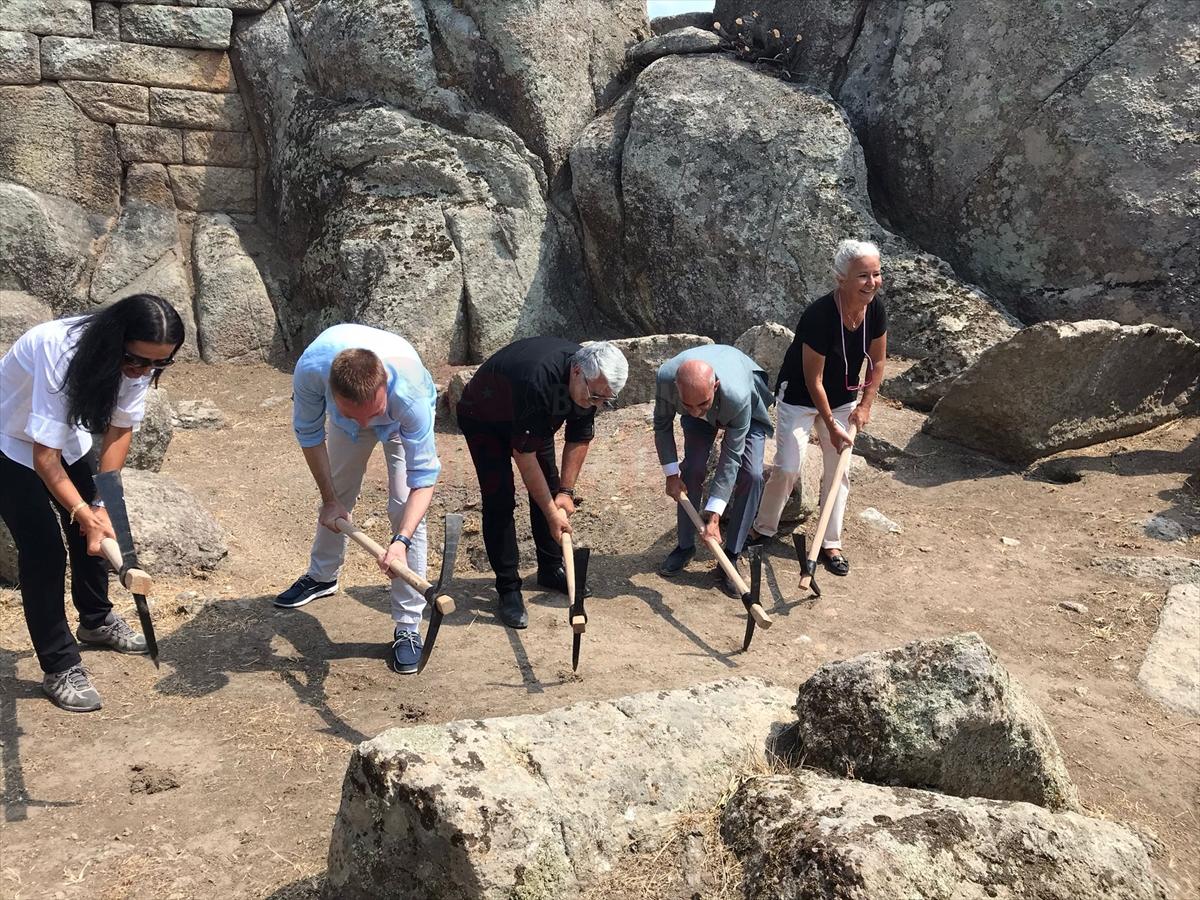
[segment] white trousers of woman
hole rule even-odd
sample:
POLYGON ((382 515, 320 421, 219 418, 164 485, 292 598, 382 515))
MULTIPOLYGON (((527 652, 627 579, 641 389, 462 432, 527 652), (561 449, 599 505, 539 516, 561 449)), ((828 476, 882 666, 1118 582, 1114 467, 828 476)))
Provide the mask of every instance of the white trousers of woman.
MULTIPOLYGON (((782 511, 800 475, 811 431, 815 424, 823 456, 823 472, 820 495, 821 506, 830 492, 839 455, 816 408, 779 402, 776 406, 777 422, 774 467, 765 486, 761 503, 753 528, 759 535, 772 536, 777 532, 782 511)), ((849 466, 837 487, 837 492, 822 547, 828 549, 840 549, 842 524, 849 490, 849 466)), ((849 430, 849 417, 858 402, 853 401, 831 410, 835 419, 844 429, 849 430)))

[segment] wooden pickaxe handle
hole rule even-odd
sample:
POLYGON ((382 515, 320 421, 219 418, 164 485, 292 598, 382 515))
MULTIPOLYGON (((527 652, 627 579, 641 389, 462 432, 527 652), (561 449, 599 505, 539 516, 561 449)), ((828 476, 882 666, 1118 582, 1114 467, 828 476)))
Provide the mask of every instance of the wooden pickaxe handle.
MULTIPOLYGON (((378 561, 385 555, 386 550, 369 536, 347 519, 339 518, 334 521, 337 528, 374 557, 378 561)), ((398 559, 392 559, 389 564, 389 570, 396 576, 426 597, 433 585, 408 567, 398 559)), ((453 612, 455 607, 452 597, 443 595, 436 598, 435 602, 444 615, 453 612)))
MULTIPOLYGON (((564 532, 562 536, 562 551, 569 606, 573 609, 576 605, 576 593, 577 589, 573 542, 571 534, 564 532)), ((580 634, 585 633, 587 620, 585 616, 579 615, 571 615, 570 623, 575 633, 580 634)))
POLYGON ((114 539, 105 537, 101 540, 100 547, 102 553, 126 589, 135 594, 148 595, 153 592, 153 582, 151 576, 141 568, 131 568, 122 575, 123 557, 118 544, 114 539))
MULTIPOLYGON (((841 451, 834 473, 829 494, 822 505, 812 543, 809 549, 808 560, 811 563, 815 562, 820 552, 822 542, 831 517, 838 486, 850 464, 855 439, 858 431, 857 426, 851 425, 847 433, 851 441, 850 445, 841 451)), ((812 576, 806 571, 801 574, 799 585, 801 589, 807 590, 812 582, 812 576)))
MULTIPOLYGON (((750 593, 749 587, 724 552, 721 542, 715 538, 705 537, 704 542, 724 572, 743 596, 750 593)), ((679 503, 685 511, 700 535, 704 535, 704 523, 684 490, 680 492, 679 503)), ((758 624, 765 628, 769 628, 773 621, 758 602, 752 605, 750 612, 758 624)))

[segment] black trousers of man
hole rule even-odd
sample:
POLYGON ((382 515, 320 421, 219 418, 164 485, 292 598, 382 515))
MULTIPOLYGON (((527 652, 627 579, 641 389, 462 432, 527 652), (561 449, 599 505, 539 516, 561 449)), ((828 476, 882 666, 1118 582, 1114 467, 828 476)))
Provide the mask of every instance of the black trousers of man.
MULTIPOLYGON (((96 628, 104 623, 113 606, 108 598, 108 572, 104 559, 87 554, 86 541, 77 525, 70 523, 69 512, 54 499, 37 473, 0 453, 0 516, 12 535, 17 548, 20 589, 26 622, 42 671, 56 674, 81 663, 79 649, 67 621, 64 604, 66 562, 70 556, 72 599, 84 628, 96 628)), ((94 469, 87 456, 64 468, 83 499, 90 502, 95 496, 94 469)))
MULTIPOLYGON (((510 437, 507 431, 459 415, 458 421, 465 438, 478 478, 482 500, 483 536, 488 559, 495 574, 497 591, 501 594, 521 589, 522 581, 519 572, 519 552, 514 515, 516 506, 516 498, 510 437)), ((531 529, 536 548, 539 573, 552 571, 562 563, 562 547, 552 538, 547 518, 530 496, 529 509, 531 529)), ((558 490, 559 474, 555 458, 554 440, 550 436, 535 454, 552 494, 558 490)))

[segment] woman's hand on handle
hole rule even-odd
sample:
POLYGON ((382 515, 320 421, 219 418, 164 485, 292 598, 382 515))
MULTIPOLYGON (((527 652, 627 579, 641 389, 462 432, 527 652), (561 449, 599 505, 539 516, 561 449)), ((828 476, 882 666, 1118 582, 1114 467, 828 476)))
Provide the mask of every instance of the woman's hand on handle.
POLYGON ((105 538, 117 539, 106 511, 101 508, 90 508, 86 514, 86 518, 81 517, 77 519, 81 532, 86 540, 88 554, 94 556, 101 556, 100 542, 105 538))

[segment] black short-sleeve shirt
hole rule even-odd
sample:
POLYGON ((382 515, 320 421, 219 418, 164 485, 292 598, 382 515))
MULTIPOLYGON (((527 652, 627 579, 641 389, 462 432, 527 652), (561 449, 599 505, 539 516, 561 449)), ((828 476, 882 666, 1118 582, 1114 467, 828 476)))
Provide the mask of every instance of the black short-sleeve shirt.
POLYGON ((496 352, 478 368, 465 389, 458 407, 458 416, 508 435, 512 449, 518 452, 535 452, 566 423, 565 440, 571 443, 590 442, 594 433, 595 408, 579 408, 569 396, 570 357, 581 348, 579 344, 555 337, 534 337, 516 341, 496 352))
POLYGON ((868 306, 863 323, 856 329, 844 329, 832 292, 816 300, 805 309, 798 324, 794 340, 787 351, 776 384, 776 393, 786 383, 781 401, 792 405, 815 406, 803 375, 803 346, 807 345, 825 358, 822 381, 831 409, 853 401, 858 392, 846 389, 848 371, 850 384, 858 384, 861 370, 871 342, 887 332, 887 313, 883 299, 877 295, 868 306))

